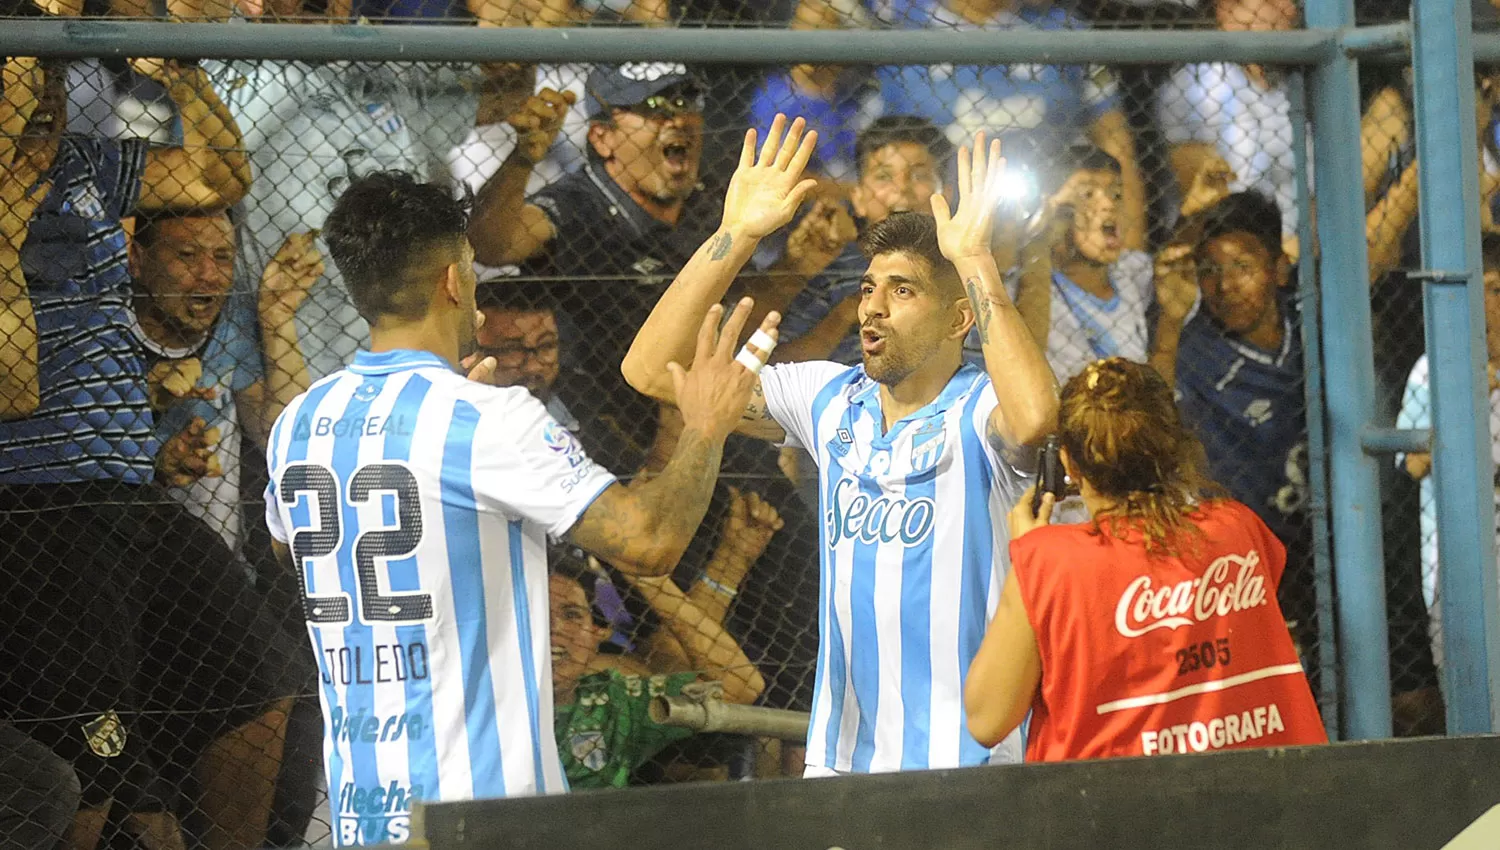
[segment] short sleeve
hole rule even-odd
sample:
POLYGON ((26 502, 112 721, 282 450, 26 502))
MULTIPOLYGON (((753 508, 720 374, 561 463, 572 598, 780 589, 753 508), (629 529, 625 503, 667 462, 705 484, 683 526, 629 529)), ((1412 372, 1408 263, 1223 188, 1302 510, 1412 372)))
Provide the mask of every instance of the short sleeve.
POLYGON ((279 502, 275 488, 275 480, 274 475, 264 491, 265 514, 266 526, 271 536, 277 541, 284 544, 289 544, 289 536, 282 521, 279 502))
POLYGON ((1256 550, 1262 554, 1264 567, 1278 587, 1284 573, 1287 561, 1287 554, 1285 545, 1256 513, 1243 503, 1232 502, 1234 509, 1238 514, 1248 536, 1254 543, 1256 550))
POLYGON ((601 493, 617 481, 615 477, 588 457, 575 437, 546 411, 543 405, 522 388, 497 389, 472 403, 479 407, 480 419, 475 438, 472 465, 474 495, 481 508, 488 505, 543 526, 554 539, 565 535, 601 493))
POLYGON ((1128 291, 1128 302, 1143 309, 1154 300, 1154 260, 1146 251, 1124 251, 1117 261, 1117 275, 1114 282, 1119 287, 1128 291))
MULTIPOLYGON (((1039 651, 1056 645, 1050 630, 1054 613, 1061 611, 1069 599, 1074 598, 1070 581, 1076 573, 1067 569, 1067 565, 1081 560, 1084 553, 1079 542, 1092 540, 1091 531, 1073 526, 1052 526, 1036 529, 1010 541, 1008 549, 1010 574, 1015 576, 1025 615, 1037 639, 1039 651)), ((1066 627, 1065 619, 1059 626, 1066 627)))
POLYGON ((258 334, 258 319, 253 299, 243 294, 235 294, 228 299, 220 320, 221 337, 227 365, 231 371, 230 388, 232 392, 241 392, 265 378, 265 368, 260 352, 258 334))
POLYGON ((1396 427, 1402 429, 1430 428, 1431 414, 1428 360, 1424 354, 1414 365, 1409 375, 1403 392, 1401 407, 1396 420, 1396 427))
POLYGON ((144 139, 128 139, 115 142, 100 140, 90 140, 99 145, 98 182, 104 205, 115 218, 126 218, 132 216, 139 199, 149 145, 144 139))
POLYGON ((819 395, 833 383, 853 371, 851 367, 827 361, 807 362, 768 366, 760 373, 760 384, 766 400, 768 414, 788 433, 784 446, 812 449, 816 444, 814 407, 819 395))
POLYGON ((973 403, 970 425, 973 429, 995 479, 1008 504, 1013 503, 1027 487, 1034 476, 1034 471, 1020 468, 1006 459, 1001 448, 994 446, 988 436, 990 417, 998 406, 998 399, 992 383, 986 381, 983 387, 977 390, 978 396, 973 403))

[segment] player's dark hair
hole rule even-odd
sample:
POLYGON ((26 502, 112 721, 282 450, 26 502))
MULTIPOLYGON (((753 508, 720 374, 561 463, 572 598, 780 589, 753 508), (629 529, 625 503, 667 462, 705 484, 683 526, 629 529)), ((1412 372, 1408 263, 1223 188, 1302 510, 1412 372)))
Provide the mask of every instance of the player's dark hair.
POLYGON ((1204 500, 1222 496, 1222 492, 1206 473, 1206 456, 1201 443, 1180 418, 1172 388, 1152 367, 1120 358, 1111 358, 1093 363, 1065 384, 1060 401, 1060 442, 1082 477, 1102 496, 1116 501, 1117 509, 1095 519, 1095 533, 1101 533, 1102 521, 1108 521, 1117 537, 1124 537, 1129 530, 1138 529, 1143 534, 1148 552, 1177 554, 1184 535, 1202 536, 1193 520, 1204 500))
POLYGON ((324 235, 332 257, 343 277, 356 310, 372 325, 384 316, 414 321, 424 315, 430 301, 429 281, 417 278, 431 270, 435 262, 449 263, 460 261, 468 223, 469 197, 456 199, 449 188, 420 182, 407 172, 381 171, 355 179, 339 197, 325 224, 324 235))
POLYGON ((860 249, 868 259, 885 254, 900 253, 921 258, 927 262, 935 283, 956 297, 962 297, 963 293, 954 267, 943 255, 939 244, 935 221, 931 215, 914 212, 896 212, 869 228, 860 239, 860 249))
POLYGON ((953 147, 940 129, 927 119, 916 115, 891 115, 877 118, 856 138, 856 166, 862 174, 868 158, 883 148, 891 145, 907 143, 915 144, 928 150, 940 174, 945 174, 953 154, 953 147))
POLYGON ((1192 223, 1199 252, 1212 240, 1235 234, 1244 234, 1253 237, 1263 245, 1273 260, 1282 257, 1282 226, 1280 209, 1273 200, 1258 192, 1246 191, 1232 194, 1196 216, 1192 223))
POLYGON ((584 554, 571 546, 556 544, 548 547, 548 567, 549 575, 555 575, 574 582, 582 586, 594 625, 608 628, 609 624, 600 611, 597 602, 597 582, 608 579, 590 567, 584 554))
POLYGON ((558 308, 559 295, 551 285, 541 281, 501 278, 478 285, 476 298, 478 307, 482 309, 493 309, 510 312, 555 312, 558 308))

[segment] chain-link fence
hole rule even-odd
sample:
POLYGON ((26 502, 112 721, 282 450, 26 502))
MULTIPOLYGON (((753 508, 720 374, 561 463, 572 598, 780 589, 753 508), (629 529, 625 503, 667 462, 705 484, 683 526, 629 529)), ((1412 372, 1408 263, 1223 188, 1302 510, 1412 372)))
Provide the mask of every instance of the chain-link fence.
MULTIPOLYGON (((1323 664, 1330 588, 1318 580, 1301 312, 1315 293, 1297 282, 1312 250, 1299 236, 1300 72, 1276 64, 917 66, 736 66, 313 62, 203 58, 199 62, 11 60, 5 73, 0 328, 0 525, 7 585, 1 646, 7 759, 34 766, 42 786, 74 774, 79 794, 37 796, 63 808, 77 847, 247 847, 402 838, 411 801, 433 790, 355 776, 329 789, 323 768, 357 742, 405 741, 425 754, 435 733, 394 706, 319 705, 339 685, 427 680, 433 659, 405 639, 328 649, 303 623, 314 604, 307 578, 284 568, 266 526, 267 448, 277 416, 295 397, 344 368, 371 339, 321 235, 336 198, 358 176, 396 168, 473 196, 480 354, 495 358, 494 384, 525 387, 600 465, 629 483, 659 474, 676 447, 681 417, 626 385, 620 361, 665 287, 713 231, 746 127, 766 128, 777 112, 804 116, 821 135, 810 168, 820 183, 801 215, 761 247, 737 287, 784 314, 778 360, 859 363, 860 234, 897 211, 920 210, 953 176, 953 151, 981 129, 1002 138, 1023 227, 1001 253, 1013 299, 1060 381, 1111 355, 1153 364, 1176 386, 1182 412, 1204 442, 1212 475, 1265 521, 1289 551, 1279 599, 1324 712, 1337 717, 1338 671, 1323 664), (62 761, 18 755, 41 743, 62 761)), ((651 696, 684 695, 809 713, 819 678, 819 473, 807 452, 731 436, 707 516, 669 579, 638 579, 563 542, 547 553, 557 748, 573 788, 803 774, 801 744, 752 734, 697 734, 650 719, 651 696)), ((493 26, 755 26, 817 28, 1068 30, 1089 27, 1293 29, 1301 22, 1294 2, 1014 4, 931 0, 806 0, 775 3, 519 0, 317 4, 241 0, 232 7, 119 2, 107 8, 50 6, 52 14, 330 20, 493 26)), ((1381 412, 1403 428, 1427 425, 1420 294, 1400 270, 1414 268, 1416 189, 1409 83, 1399 69, 1367 71, 1362 147, 1381 412)), ((1393 702, 1399 734, 1442 731, 1432 512, 1422 455, 1388 464, 1383 480, 1393 702)), ((1498 182, 1493 86, 1481 87, 1487 205, 1498 182)), ((405 425, 371 416, 326 426, 398 435, 405 425)), ((393 560, 387 592, 412 591, 411 577, 393 560)), ((1370 4, 1362 19, 1398 19, 1394 4, 1370 4)), ((982 367, 977 335, 966 353, 982 367)), ((9 15, 40 13, 24 0, 9 15)))

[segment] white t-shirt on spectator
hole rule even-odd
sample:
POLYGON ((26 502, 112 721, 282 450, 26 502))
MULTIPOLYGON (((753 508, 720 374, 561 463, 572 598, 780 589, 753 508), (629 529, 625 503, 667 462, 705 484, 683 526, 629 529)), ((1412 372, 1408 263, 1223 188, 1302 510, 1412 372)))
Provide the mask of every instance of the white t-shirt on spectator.
MULTIPOLYGON (((1422 578, 1423 593, 1430 613, 1430 628, 1435 663, 1442 664, 1443 650, 1438 572, 1439 568, 1438 549, 1437 512, 1431 472, 1420 481, 1420 511, 1422 578)), ((1431 397, 1428 359, 1424 353, 1409 373, 1395 427, 1406 429, 1431 427, 1431 397)), ((1489 424, 1493 460, 1500 466, 1500 390, 1490 390, 1489 395, 1489 424)), ((1500 516, 1500 488, 1495 488, 1496 516, 1500 516)), ((1405 455, 1397 454, 1396 462, 1404 471, 1405 455)))
MULTIPOLYGON (((217 92, 243 132, 245 146, 251 158, 254 180, 243 205, 246 214, 241 227, 239 289, 254 292, 264 269, 289 233, 322 227, 340 194, 354 179, 378 170, 403 170, 424 177, 424 162, 402 117, 393 105, 392 75, 355 63, 312 64, 300 62, 231 60, 203 62, 217 92)), ((344 367, 359 348, 368 346, 368 325, 356 312, 335 264, 327 261, 324 278, 315 283, 307 300, 297 311, 297 330, 311 378, 315 381, 344 367)), ((320 238, 319 247, 326 259, 329 250, 320 238)))
POLYGON ((1285 82, 1274 77, 1267 88, 1252 82, 1243 66, 1229 63, 1201 63, 1180 67, 1158 91, 1157 116, 1160 129, 1170 144, 1197 141, 1214 144, 1239 178, 1231 187, 1234 191, 1256 190, 1274 199, 1282 213, 1282 230, 1285 235, 1295 234, 1297 226, 1296 172, 1290 100, 1285 82))

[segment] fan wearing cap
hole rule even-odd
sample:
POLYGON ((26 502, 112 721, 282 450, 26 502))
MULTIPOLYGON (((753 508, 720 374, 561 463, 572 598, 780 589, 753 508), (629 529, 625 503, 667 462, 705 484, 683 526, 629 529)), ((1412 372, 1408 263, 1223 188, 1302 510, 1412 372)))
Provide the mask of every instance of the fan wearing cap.
POLYGON ((590 152, 584 168, 525 201, 522 195, 531 171, 550 147, 575 96, 544 88, 508 118, 519 134, 514 151, 478 194, 470 235, 479 261, 489 265, 517 264, 549 254, 564 254, 568 237, 603 235, 604 221, 614 219, 631 231, 626 236, 660 235, 674 230, 698 184, 703 128, 703 85, 682 65, 675 63, 628 63, 621 66, 599 66, 590 73, 586 85, 590 152), (603 221, 587 222, 584 234, 568 230, 583 213, 602 213, 603 221))
POLYGON ((573 95, 543 88, 508 117, 518 136, 513 152, 478 193, 469 232, 478 263, 498 266, 519 264, 523 274, 545 280, 554 297, 561 329, 579 366, 597 377, 597 416, 606 418, 621 434, 629 456, 600 458, 612 468, 638 468, 655 434, 656 407, 627 388, 617 370, 634 333, 665 286, 708 236, 719 217, 719 192, 700 192, 699 171, 704 132, 704 86, 685 66, 675 63, 633 63, 593 68, 586 82, 589 148, 583 166, 526 199, 524 192, 535 165, 546 156, 573 102, 573 95))

